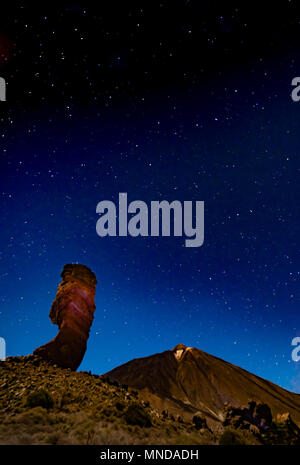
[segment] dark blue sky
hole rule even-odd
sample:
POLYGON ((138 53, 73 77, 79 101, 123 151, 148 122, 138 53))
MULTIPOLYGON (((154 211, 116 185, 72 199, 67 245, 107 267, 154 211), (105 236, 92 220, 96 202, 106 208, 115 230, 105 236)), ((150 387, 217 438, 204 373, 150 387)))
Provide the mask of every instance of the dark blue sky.
MULTIPOLYGON (((6 104, 1 135, 1 175, 0 282, 1 286, 0 335, 6 339, 8 355, 27 354, 56 335, 58 329, 49 321, 48 314, 58 286, 63 265, 70 262, 87 264, 97 275, 96 310, 87 351, 80 369, 103 373, 131 359, 170 349, 178 343, 200 348, 292 390, 300 390, 299 366, 291 360, 291 339, 300 334, 299 296, 299 154, 300 104, 293 103, 290 97, 292 77, 299 74, 293 56, 282 52, 268 59, 255 56, 247 63, 210 74, 203 79, 167 83, 149 91, 138 89, 134 97, 106 98, 106 104, 97 100, 75 103, 70 95, 57 106, 50 98, 14 111, 6 104), (155 238, 100 238, 96 233, 96 204, 103 199, 117 201, 119 192, 128 192, 128 200, 205 200, 205 242, 201 248, 184 248, 184 238, 161 237, 155 238)), ((34 90, 34 83, 24 89, 28 97, 34 90)))

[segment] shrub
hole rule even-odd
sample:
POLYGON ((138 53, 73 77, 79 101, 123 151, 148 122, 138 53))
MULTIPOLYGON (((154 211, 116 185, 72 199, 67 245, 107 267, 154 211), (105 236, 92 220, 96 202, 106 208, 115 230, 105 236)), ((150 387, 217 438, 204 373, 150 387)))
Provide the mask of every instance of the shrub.
POLYGON ((146 411, 140 406, 136 404, 132 404, 130 405, 129 405, 124 415, 125 420, 128 425, 136 425, 142 427, 151 427, 152 423, 150 417, 146 411))
POLYGON ((14 417, 14 421, 17 423, 27 425, 31 425, 36 424, 43 425, 49 422, 49 417, 45 409, 39 406, 40 407, 35 407, 29 410, 26 410, 22 413, 18 414, 14 417))
POLYGON ((111 405, 107 405, 109 406, 104 407, 101 413, 103 413, 101 414, 108 418, 114 415, 115 411, 114 409, 111 405))
POLYGON ((125 406, 124 404, 118 401, 115 405, 117 410, 120 411, 124 410, 125 406))
POLYGON ((222 445, 228 446, 229 445, 243 445, 244 443, 241 439, 238 434, 233 431, 229 430, 225 430, 221 436, 219 440, 219 444, 222 445))
POLYGON ((42 407, 46 409, 50 409, 53 407, 54 403, 52 396, 45 390, 44 389, 41 389, 34 391, 28 395, 25 405, 30 408, 38 407, 42 407))
POLYGON ((197 429, 207 428, 207 424, 206 419, 202 414, 195 414, 192 421, 196 428, 197 429))

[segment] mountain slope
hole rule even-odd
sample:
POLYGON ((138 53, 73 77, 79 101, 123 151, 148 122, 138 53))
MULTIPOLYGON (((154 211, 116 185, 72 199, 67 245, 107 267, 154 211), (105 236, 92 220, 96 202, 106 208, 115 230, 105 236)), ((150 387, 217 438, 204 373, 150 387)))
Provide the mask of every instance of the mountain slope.
POLYGON ((245 370, 195 348, 186 347, 181 343, 173 349, 147 357, 133 360, 105 374, 104 377, 135 389, 139 390, 144 399, 149 401, 158 408, 189 417, 199 410, 212 420, 223 421, 224 402, 237 407, 245 405, 250 400, 260 401, 268 404, 271 408, 273 415, 280 413, 289 412, 295 421, 300 425, 300 395, 286 390, 245 370))

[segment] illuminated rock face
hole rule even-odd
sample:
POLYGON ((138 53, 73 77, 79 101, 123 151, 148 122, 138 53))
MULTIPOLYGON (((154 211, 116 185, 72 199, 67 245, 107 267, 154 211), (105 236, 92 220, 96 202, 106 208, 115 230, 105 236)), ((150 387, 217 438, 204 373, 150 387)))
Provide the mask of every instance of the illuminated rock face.
POLYGON ((61 367, 76 370, 80 364, 84 356, 86 350, 89 333, 94 317, 95 305, 94 301, 95 295, 95 290, 97 282, 95 274, 85 265, 73 264, 66 264, 61 274, 62 280, 58 288, 56 296, 51 308, 49 316, 53 323, 58 325, 59 331, 56 337, 51 341, 35 350, 34 354, 41 356, 43 358, 54 362, 61 367))
POLYGON ((178 361, 180 360, 184 352, 186 351, 187 347, 183 344, 177 344, 172 351, 175 357, 178 361))

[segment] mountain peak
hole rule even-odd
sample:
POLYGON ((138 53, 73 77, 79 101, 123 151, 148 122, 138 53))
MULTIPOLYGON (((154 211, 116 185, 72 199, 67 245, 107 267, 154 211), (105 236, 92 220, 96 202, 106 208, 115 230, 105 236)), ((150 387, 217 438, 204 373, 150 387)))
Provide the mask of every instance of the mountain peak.
POLYGON ((176 359, 179 360, 181 359, 184 353, 187 349, 187 347, 183 344, 177 344, 172 350, 176 359))
POLYGON ((292 415, 293 420, 300 425, 300 394, 290 392, 264 379, 246 371, 219 358, 206 353, 196 348, 188 347, 183 344, 177 344, 173 349, 157 354, 133 360, 105 374, 110 380, 139 391, 142 398, 156 408, 168 411, 173 414, 177 414, 184 418, 189 418, 199 412, 205 415, 209 421, 219 423, 224 420, 223 415, 224 403, 243 408, 248 404, 249 400, 268 404, 274 416, 288 412, 292 415))
POLYGON ((180 343, 176 345, 172 350, 173 351, 181 350, 185 350, 187 347, 183 344, 180 343))

